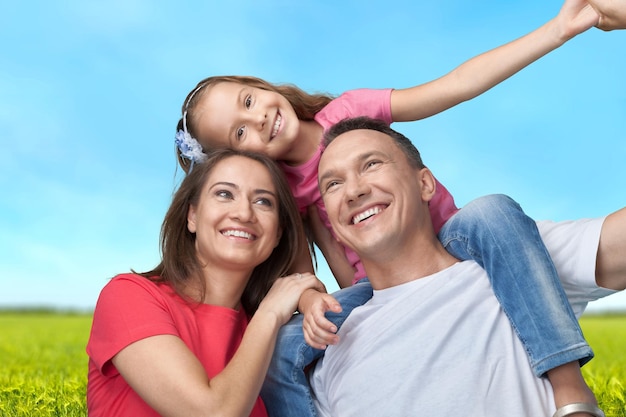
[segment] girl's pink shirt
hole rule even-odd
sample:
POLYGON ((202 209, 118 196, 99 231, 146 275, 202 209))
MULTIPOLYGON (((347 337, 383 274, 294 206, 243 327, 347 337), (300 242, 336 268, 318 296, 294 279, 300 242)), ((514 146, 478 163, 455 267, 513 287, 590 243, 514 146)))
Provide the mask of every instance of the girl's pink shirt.
MULTIPOLYGON (((344 119, 353 117, 364 116, 382 120, 390 125, 393 121, 391 111, 391 95, 392 89, 359 89, 347 91, 332 101, 315 116, 315 121, 320 124, 325 132, 333 125, 344 119)), ((323 148, 323 138, 320 138, 320 145, 313 157, 303 164, 298 166, 291 166, 281 163, 301 213, 306 213, 307 207, 314 204, 317 208, 321 219, 327 228, 332 232, 331 227, 318 185, 318 168, 323 148)), ((445 222, 458 211, 452 196, 446 188, 437 180, 437 191, 430 203, 430 211, 435 233, 438 233, 445 222)), ((353 283, 367 276, 358 256, 350 248, 345 248, 346 257, 356 270, 353 283)))

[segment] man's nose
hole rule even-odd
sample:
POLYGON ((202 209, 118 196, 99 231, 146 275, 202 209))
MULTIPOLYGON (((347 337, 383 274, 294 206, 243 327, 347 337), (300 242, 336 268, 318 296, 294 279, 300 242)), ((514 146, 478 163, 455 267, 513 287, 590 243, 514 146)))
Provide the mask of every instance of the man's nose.
POLYGON ((346 198, 348 202, 352 202, 357 200, 363 197, 369 193, 370 189, 369 184, 360 177, 356 176, 356 177, 346 182, 346 198))

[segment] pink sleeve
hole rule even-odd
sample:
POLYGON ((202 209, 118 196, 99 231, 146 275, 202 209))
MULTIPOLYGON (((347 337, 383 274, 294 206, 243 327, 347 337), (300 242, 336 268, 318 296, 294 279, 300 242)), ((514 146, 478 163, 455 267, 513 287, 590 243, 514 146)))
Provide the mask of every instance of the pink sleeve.
POLYGON ((389 124, 393 123, 391 111, 391 95, 392 89, 357 89, 345 92, 331 102, 315 116, 315 120, 322 125, 325 131, 335 124, 344 119, 353 117, 366 116, 373 118, 382 120, 389 124))
MULTIPOLYGON (((324 133, 332 126, 342 120, 353 117, 364 116, 383 120, 388 124, 392 123, 391 116, 391 89, 358 89, 345 92, 332 101, 316 114, 315 121, 322 126, 324 133)), ((317 177, 318 166, 321 155, 323 138, 320 138, 320 146, 313 157, 305 163, 295 167, 282 163, 280 164, 286 176, 301 213, 305 213, 307 207, 322 200, 318 190, 317 177)))
POLYGON ((156 284, 145 278, 135 275, 121 275, 112 279, 102 290, 95 309, 90 338, 87 347, 87 352, 101 373, 107 374, 110 369, 107 365, 112 358, 124 348, 134 342, 153 335, 164 334, 178 335, 171 316, 167 310, 167 304, 156 284))

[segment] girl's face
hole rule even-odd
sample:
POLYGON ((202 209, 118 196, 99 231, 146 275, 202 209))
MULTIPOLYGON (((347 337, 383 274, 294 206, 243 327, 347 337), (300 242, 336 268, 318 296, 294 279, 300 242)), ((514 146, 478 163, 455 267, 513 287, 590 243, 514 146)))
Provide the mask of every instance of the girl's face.
POLYGON ((275 187, 269 172, 260 162, 241 156, 232 156, 221 161, 214 167, 204 186, 197 206, 191 206, 188 213, 188 230, 196 235, 196 249, 198 258, 202 267, 237 270, 251 273, 253 269, 267 259, 279 242, 282 233, 279 222, 279 203, 275 187))
POLYGON ((295 144, 300 128, 300 123, 291 104, 281 94, 233 82, 223 82, 209 87, 201 97, 196 109, 197 128, 196 133, 201 144, 209 147, 226 147, 257 152, 264 154, 275 160, 283 160, 295 144))

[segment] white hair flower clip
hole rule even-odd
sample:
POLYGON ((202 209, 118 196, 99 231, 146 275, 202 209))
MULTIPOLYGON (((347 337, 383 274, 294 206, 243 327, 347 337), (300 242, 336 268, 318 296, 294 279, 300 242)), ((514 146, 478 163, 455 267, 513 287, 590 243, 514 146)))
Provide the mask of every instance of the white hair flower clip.
POLYGON ((175 143, 179 150, 181 155, 185 158, 191 160, 191 165, 190 170, 192 169, 194 164, 199 163, 205 162, 207 159, 207 155, 203 152, 202 147, 196 139, 192 137, 189 133, 183 130, 178 130, 175 136, 175 143))
POLYGON ((195 163, 201 163, 206 161, 208 157, 203 151, 202 147, 198 141, 190 135, 187 129, 187 108, 191 100, 201 88, 205 85, 200 83, 192 92, 186 100, 182 118, 182 125, 183 129, 177 131, 175 138, 175 142, 180 152, 181 156, 192 161, 189 170, 190 173, 195 163))

